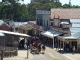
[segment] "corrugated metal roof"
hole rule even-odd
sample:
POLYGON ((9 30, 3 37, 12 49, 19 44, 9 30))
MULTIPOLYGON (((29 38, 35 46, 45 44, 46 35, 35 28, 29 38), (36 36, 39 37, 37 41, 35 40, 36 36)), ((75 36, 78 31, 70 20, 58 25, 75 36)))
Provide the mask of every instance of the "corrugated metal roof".
POLYGON ((72 27, 70 28, 71 36, 78 38, 80 38, 80 19, 70 19, 71 24, 72 22, 72 27))
POLYGON ((80 19, 70 19, 71 24, 72 22, 72 27, 80 27, 80 19))
POLYGON ((70 19, 71 24, 72 22, 72 27, 70 27, 71 36, 66 36, 68 37, 63 36, 62 38, 67 39, 75 39, 80 38, 80 19, 70 19))
POLYGON ((78 36, 80 34, 79 31, 80 33, 80 28, 76 28, 72 27, 70 28, 71 36, 77 37, 75 36, 78 36))
POLYGON ((68 8, 65 9, 61 8, 63 9, 57 8, 59 9, 51 9, 51 19, 54 19, 54 16, 58 18, 59 16, 59 19, 80 19, 80 8, 74 8, 68 9, 70 8, 66 9, 68 8))
POLYGON ((46 31, 41 32, 41 34, 50 38, 52 38, 59 35, 64 34, 61 32, 50 30, 48 30, 46 31))
POLYGON ((65 39, 76 39, 80 38, 80 28, 71 28, 73 27, 70 28, 71 36, 59 36, 65 39))

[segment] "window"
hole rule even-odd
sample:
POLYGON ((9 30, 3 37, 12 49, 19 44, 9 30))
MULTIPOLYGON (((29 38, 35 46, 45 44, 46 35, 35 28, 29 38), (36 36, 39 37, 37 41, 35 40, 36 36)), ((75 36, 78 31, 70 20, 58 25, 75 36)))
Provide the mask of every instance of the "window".
POLYGON ((48 26, 48 19, 47 21, 47 28, 48 26))
POLYGON ((44 21, 44 27, 45 25, 45 19, 44 21))
POLYGON ((37 25, 39 25, 39 20, 37 18, 37 25))
POLYGON ((39 20, 39 21, 40 24, 38 25, 42 26, 42 20, 39 20))

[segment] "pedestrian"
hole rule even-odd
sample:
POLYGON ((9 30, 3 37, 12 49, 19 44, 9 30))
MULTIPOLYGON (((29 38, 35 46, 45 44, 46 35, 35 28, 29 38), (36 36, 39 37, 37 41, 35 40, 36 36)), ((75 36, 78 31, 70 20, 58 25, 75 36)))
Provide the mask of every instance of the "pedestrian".
POLYGON ((27 49, 30 48, 30 42, 28 40, 26 43, 27 49))
POLYGON ((76 48, 75 50, 75 46, 73 46, 73 53, 74 55, 76 48))

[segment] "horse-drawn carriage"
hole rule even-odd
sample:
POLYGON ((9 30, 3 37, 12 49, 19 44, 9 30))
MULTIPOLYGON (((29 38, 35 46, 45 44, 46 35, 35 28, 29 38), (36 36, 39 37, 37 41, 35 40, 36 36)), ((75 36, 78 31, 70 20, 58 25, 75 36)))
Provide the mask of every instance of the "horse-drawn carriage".
POLYGON ((31 42, 30 43, 30 47, 31 53, 40 53, 42 48, 42 50, 43 50, 40 39, 37 37, 36 38, 32 38, 31 42))

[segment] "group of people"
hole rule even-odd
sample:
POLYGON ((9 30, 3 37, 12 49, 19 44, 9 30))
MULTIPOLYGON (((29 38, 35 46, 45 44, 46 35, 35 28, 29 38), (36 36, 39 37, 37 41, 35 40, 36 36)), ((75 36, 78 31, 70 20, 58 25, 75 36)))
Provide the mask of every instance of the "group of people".
MULTIPOLYGON (((65 49, 68 51, 74 52, 73 53, 73 55, 76 51, 76 47, 74 45, 73 47, 69 46, 65 49)), ((58 43, 55 43, 55 47, 57 51, 58 45, 58 43)), ((80 54, 80 51, 79 52, 80 54)))

